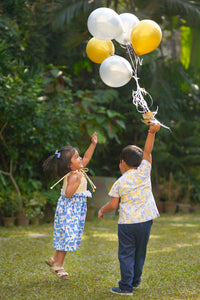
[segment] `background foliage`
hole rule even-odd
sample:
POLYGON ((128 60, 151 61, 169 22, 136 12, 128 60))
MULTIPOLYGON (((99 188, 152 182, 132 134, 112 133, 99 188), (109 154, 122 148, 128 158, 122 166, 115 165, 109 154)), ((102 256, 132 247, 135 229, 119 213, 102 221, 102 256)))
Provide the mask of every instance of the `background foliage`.
MULTIPOLYGON (((140 121, 141 116, 136 110, 131 101, 131 92, 135 87, 133 81, 121 88, 111 89, 101 82, 98 71, 99 65, 93 63, 87 58, 85 48, 88 41, 91 37, 87 29, 87 19, 91 11, 98 7, 105 6, 115 9, 118 13, 127 12, 133 13, 140 19, 152 19, 161 26, 163 34, 162 41, 158 49, 149 54, 143 56, 143 64, 139 69, 140 85, 150 92, 154 100, 152 111, 159 107, 157 118, 172 128, 172 133, 162 128, 157 136, 154 150, 153 171, 153 183, 157 192, 158 199, 166 196, 170 177, 176 182, 179 188, 174 193, 176 200, 195 203, 200 202, 200 189, 199 185, 200 175, 200 122, 199 118, 200 106, 200 79, 199 74, 200 62, 198 49, 200 33, 200 1, 179 0, 145 1, 130 0, 112 1, 83 1, 56 0, 52 2, 32 0, 8 0, 0 2, 0 115, 0 182, 2 191, 12 185, 11 176, 5 176, 12 173, 21 195, 25 196, 36 190, 42 190, 50 184, 42 175, 42 162, 59 147, 68 143, 77 146, 83 154, 90 141, 90 135, 94 129, 98 132, 99 142, 95 155, 90 165, 90 175, 119 176, 118 164, 119 154, 122 147, 133 142, 143 148, 147 129, 140 121)), ((122 47, 113 41, 118 55, 127 56, 122 47)))

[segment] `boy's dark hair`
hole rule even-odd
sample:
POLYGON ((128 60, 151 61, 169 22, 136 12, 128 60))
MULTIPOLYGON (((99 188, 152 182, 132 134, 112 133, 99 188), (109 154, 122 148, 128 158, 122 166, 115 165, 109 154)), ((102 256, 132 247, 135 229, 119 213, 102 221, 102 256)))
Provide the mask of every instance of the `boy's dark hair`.
POLYGON ((140 165, 143 158, 143 150, 140 148, 134 145, 129 145, 124 148, 123 148, 121 153, 120 156, 120 161, 124 160, 128 166, 133 167, 138 167, 140 165))
POLYGON ((56 153, 50 156, 44 161, 43 165, 43 169, 45 173, 49 173, 49 175, 52 175, 52 171, 57 177, 62 177, 72 169, 70 169, 71 159, 77 149, 75 147, 68 145, 69 146, 64 146, 58 150, 57 149, 56 153))

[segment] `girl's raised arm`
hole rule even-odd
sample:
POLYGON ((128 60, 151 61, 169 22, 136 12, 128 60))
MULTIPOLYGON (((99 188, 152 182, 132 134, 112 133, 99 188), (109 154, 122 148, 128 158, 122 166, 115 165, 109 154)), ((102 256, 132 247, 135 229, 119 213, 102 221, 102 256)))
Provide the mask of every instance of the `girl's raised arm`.
POLYGON ((83 159, 83 165, 84 167, 88 164, 92 157, 97 143, 97 134, 98 133, 94 132, 91 139, 91 143, 89 147, 85 153, 83 159))

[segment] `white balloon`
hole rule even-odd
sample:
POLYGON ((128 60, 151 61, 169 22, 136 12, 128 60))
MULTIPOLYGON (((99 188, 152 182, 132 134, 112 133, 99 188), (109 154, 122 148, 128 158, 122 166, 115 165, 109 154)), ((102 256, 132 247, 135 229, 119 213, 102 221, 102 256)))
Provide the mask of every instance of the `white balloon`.
POLYGON ((139 21, 139 19, 134 15, 130 13, 122 13, 124 14, 120 14, 119 16, 122 22, 124 30, 122 34, 116 37, 115 40, 121 44, 124 44, 131 43, 131 32, 133 28, 139 21))
POLYGON ((102 8, 98 8, 91 13, 88 18, 87 25, 88 29, 91 34, 92 35, 98 39, 103 40, 111 40, 123 33, 123 27, 122 22, 118 14, 113 10, 109 8, 101 7, 102 8))
POLYGON ((117 55, 113 55, 105 59, 100 66, 99 73, 102 80, 105 84, 111 87, 120 87, 128 83, 130 80, 132 76, 133 71, 131 65, 126 59, 122 57, 117 55))

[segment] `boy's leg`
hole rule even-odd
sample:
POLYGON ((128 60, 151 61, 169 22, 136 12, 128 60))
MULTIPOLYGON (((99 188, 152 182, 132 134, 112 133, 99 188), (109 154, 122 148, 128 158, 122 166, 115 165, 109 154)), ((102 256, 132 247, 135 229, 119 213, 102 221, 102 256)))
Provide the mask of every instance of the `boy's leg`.
POLYGON ((119 243, 118 258, 120 263, 121 279, 119 282, 119 287, 121 290, 125 290, 131 292, 133 291, 133 287, 132 285, 134 274, 135 255, 136 247, 136 243, 135 236, 134 236, 132 228, 135 224, 118 224, 118 235, 119 243))
POLYGON ((144 264, 146 256, 147 244, 148 244, 151 228, 153 221, 151 220, 146 222, 135 224, 136 226, 135 234, 136 236, 136 246, 135 259, 134 272, 133 283, 132 281, 133 286, 137 287, 140 283, 144 264))

